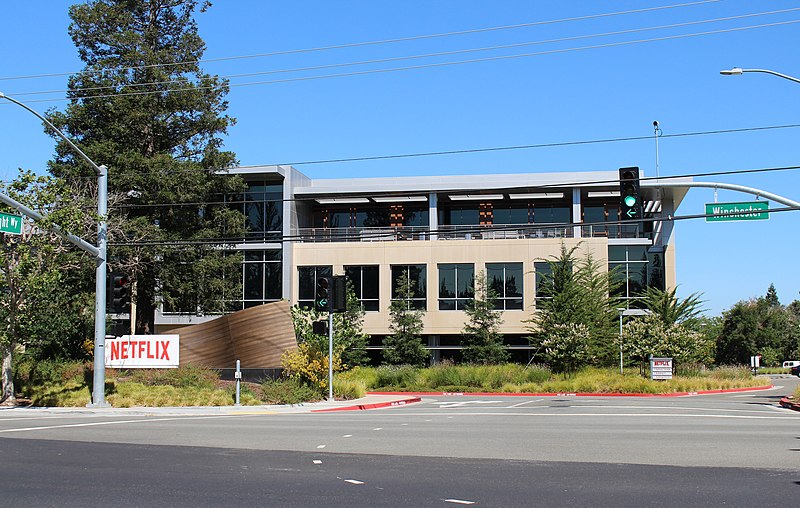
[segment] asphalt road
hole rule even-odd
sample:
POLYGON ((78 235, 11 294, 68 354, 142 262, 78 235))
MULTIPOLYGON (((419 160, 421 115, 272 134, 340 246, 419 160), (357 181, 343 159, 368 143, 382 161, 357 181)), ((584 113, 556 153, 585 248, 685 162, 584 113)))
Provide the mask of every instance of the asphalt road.
POLYGON ((214 506, 244 503, 260 506, 446 506, 471 503, 482 506, 749 506, 787 506, 800 490, 800 413, 778 407, 777 400, 795 389, 797 379, 779 378, 771 391, 673 398, 495 397, 447 396, 425 397, 422 403, 371 411, 297 414, 242 409, 230 414, 185 415, 42 411, 0 411, 0 472, 5 479, 0 506, 214 506))

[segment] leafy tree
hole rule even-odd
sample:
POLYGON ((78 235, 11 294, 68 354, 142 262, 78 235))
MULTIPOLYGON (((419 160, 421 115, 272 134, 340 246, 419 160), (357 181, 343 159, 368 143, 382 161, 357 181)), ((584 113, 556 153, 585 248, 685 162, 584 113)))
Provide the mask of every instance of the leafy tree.
POLYGON ((25 347, 28 353, 41 359, 45 351, 57 357, 79 356, 82 343, 93 335, 93 294, 76 293, 70 285, 79 269, 88 265, 87 259, 48 230, 54 223, 58 223, 68 230, 77 231, 80 226, 80 213, 69 198, 67 189, 51 178, 36 176, 29 172, 22 172, 11 184, 2 188, 4 193, 44 215, 45 219, 37 223, 24 219, 20 236, 7 234, 0 237, 0 316, 4 325, 0 330, 0 353, 2 357, 2 390, 0 400, 10 404, 15 402, 13 378, 13 357, 19 347, 25 347))
POLYGON ((639 363, 641 373, 645 372, 650 356, 662 357, 671 357, 677 362, 709 364, 713 358, 714 342, 707 336, 679 323, 668 324, 659 316, 655 314, 641 318, 637 318, 630 321, 624 326, 622 348, 628 355, 639 363))
MULTIPOLYGON (((351 284, 347 284, 347 303, 345 312, 334 314, 334 331, 333 344, 335 360, 339 362, 343 369, 366 364, 366 345, 367 337, 363 332, 363 324, 364 312, 351 284)), ((314 334, 312 322, 324 320, 327 322, 328 313, 318 311, 313 308, 302 308, 294 305, 291 310, 296 335, 299 343, 308 345, 309 351, 314 351, 327 358, 329 347, 329 339, 327 335, 314 334)))
POLYGON ((717 344, 716 361, 720 363, 749 364, 749 357, 755 355, 761 354, 763 359, 777 363, 782 358, 792 358, 798 351, 798 331, 797 322, 792 311, 780 305, 774 305, 775 298, 762 297, 760 298, 737 302, 732 308, 723 313, 723 326, 717 344))
MULTIPOLYGON (((110 220, 120 220, 121 230, 118 234, 109 233, 111 266, 125 271, 134 282, 137 332, 152 331, 157 300, 176 310, 223 312, 225 296, 238 293, 239 277, 223 277, 239 268, 240 258, 206 242, 243 237, 244 219, 241 213, 229 207, 213 205, 242 189, 242 180, 221 173, 236 163, 234 153, 223 151, 221 138, 234 120, 226 115, 228 82, 203 72, 199 66, 205 47, 192 16, 199 5, 202 12, 211 4, 194 0, 93 0, 70 7, 70 35, 86 67, 68 79, 69 104, 64 112, 50 111, 49 120, 71 137, 92 160, 109 168, 108 192, 125 200, 111 211, 110 220), (144 247, 137 241, 145 239, 153 243, 144 247), (114 245, 122 241, 130 246, 114 245)), ((63 178, 94 177, 94 173, 60 140, 49 171, 63 178)))
POLYGON ((488 364, 503 363, 509 359, 509 354, 503 343, 503 336, 500 332, 499 328, 503 321, 500 312, 495 310, 496 292, 490 287, 485 272, 480 272, 476 280, 474 295, 474 299, 466 305, 465 311, 468 320, 462 331, 462 351, 464 360, 471 363, 488 364))
POLYGON ((403 273, 399 276, 396 297, 391 303, 389 308, 390 314, 390 330, 394 333, 383 340, 383 354, 385 362, 389 364, 399 365, 406 364, 416 366, 424 366, 428 361, 430 356, 423 344, 420 336, 423 330, 423 322, 424 310, 412 308, 411 302, 415 294, 414 287, 415 282, 410 279, 407 274, 403 273))
POLYGON ((590 346, 590 331, 584 323, 556 323, 549 332, 542 340, 540 346, 544 357, 554 372, 574 372, 584 365, 590 363, 593 359, 590 346))
POLYGON ((575 255, 579 246, 568 249, 562 244, 560 255, 549 260, 550 273, 544 275, 537 294, 537 310, 528 328, 531 333, 529 340, 541 351, 543 345, 557 325, 583 325, 588 332, 587 345, 589 353, 587 357, 600 364, 608 364, 613 361, 615 353, 614 346, 617 333, 616 321, 617 317, 616 304, 609 296, 619 285, 612 272, 605 271, 588 251, 582 259, 575 255))
POLYGON ((640 294, 639 298, 646 308, 666 326, 670 326, 683 323, 689 323, 697 319, 703 311, 702 306, 703 302, 698 294, 694 293, 690 295, 685 299, 681 299, 676 295, 677 287, 670 290, 663 290, 652 286, 647 288, 640 294))

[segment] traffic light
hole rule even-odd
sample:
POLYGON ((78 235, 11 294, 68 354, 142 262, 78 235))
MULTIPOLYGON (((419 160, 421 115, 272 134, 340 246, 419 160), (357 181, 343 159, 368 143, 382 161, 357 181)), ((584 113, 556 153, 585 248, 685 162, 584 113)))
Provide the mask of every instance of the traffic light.
POLYGON ((331 303, 329 291, 330 282, 328 277, 318 277, 317 280, 316 291, 315 306, 315 310, 324 312, 330 310, 330 303, 331 303))
POLYGON ((129 288, 129 280, 127 276, 117 273, 110 273, 110 282, 111 290, 108 296, 111 312, 115 314, 120 314, 129 313, 130 311, 131 298, 129 288))
POLYGON ((331 312, 342 312, 346 311, 347 303, 347 293, 346 276, 341 275, 339 276, 334 276, 332 281, 331 308, 331 312))
POLYGON ((640 193, 639 174, 639 167, 619 168, 620 200, 621 220, 637 220, 642 218, 642 210, 640 193))

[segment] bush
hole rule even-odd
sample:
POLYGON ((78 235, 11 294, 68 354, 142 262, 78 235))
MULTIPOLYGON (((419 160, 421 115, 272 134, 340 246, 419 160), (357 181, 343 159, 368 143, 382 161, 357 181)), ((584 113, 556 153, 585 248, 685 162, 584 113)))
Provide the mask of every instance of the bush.
POLYGON ((171 386, 179 388, 185 388, 208 389, 214 388, 219 378, 219 372, 210 369, 191 365, 187 365, 172 369, 138 369, 131 372, 131 380, 135 382, 148 386, 171 386))
POLYGON ((317 389, 295 378, 286 378, 275 380, 267 380, 261 385, 264 392, 264 400, 266 404, 299 404, 301 403, 320 400, 320 394, 317 389))

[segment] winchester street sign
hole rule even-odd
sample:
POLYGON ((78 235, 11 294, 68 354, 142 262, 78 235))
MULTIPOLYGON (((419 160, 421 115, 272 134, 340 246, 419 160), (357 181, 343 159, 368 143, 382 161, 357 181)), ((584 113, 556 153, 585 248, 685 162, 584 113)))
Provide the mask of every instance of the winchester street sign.
POLYGON ((706 222, 732 221, 749 220, 765 220, 769 218, 769 201, 756 201, 754 202, 717 203, 705 204, 706 222))
POLYGON ((0 232, 8 233, 13 234, 21 234, 22 222, 22 217, 3 213, 0 213, 0 232))

